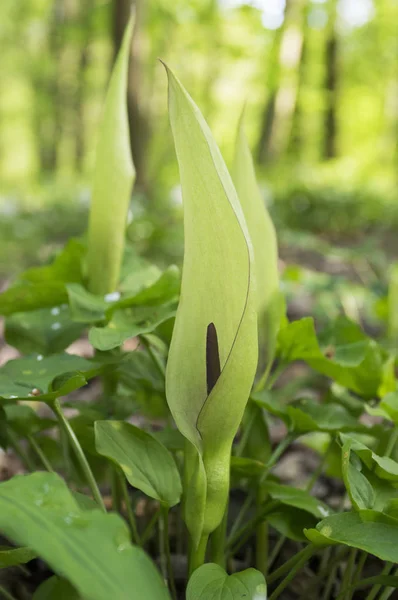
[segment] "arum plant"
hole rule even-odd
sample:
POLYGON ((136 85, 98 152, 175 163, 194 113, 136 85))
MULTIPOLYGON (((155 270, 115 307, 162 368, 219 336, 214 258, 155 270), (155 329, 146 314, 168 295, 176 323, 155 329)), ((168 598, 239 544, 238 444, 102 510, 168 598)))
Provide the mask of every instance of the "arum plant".
POLYGON ((257 181, 253 161, 244 130, 244 116, 242 112, 237 131, 233 167, 232 171, 235 186, 243 211, 254 249, 255 269, 257 293, 257 303, 260 353, 266 353, 266 370, 262 383, 264 383, 274 358, 276 339, 282 314, 283 304, 283 297, 279 290, 278 257, 277 238, 275 228, 271 218, 266 208, 257 181))
POLYGON ((135 176, 135 171, 131 156, 128 118, 126 98, 127 94, 128 67, 133 26, 132 18, 125 32, 121 48, 110 81, 105 102, 97 147, 92 196, 88 233, 88 284, 91 292, 100 295, 114 292, 118 284, 124 247, 124 234, 131 192, 135 176))
POLYGON ((192 542, 191 571, 203 562, 209 534, 217 528, 223 518, 228 496, 231 446, 244 412, 256 371, 258 352, 255 277, 253 251, 244 216, 232 181, 219 150, 199 109, 170 69, 166 67, 169 85, 169 113, 179 167, 183 195, 185 247, 180 302, 177 312, 166 372, 166 393, 169 406, 178 428, 186 439, 186 455, 184 480, 185 518, 192 542))

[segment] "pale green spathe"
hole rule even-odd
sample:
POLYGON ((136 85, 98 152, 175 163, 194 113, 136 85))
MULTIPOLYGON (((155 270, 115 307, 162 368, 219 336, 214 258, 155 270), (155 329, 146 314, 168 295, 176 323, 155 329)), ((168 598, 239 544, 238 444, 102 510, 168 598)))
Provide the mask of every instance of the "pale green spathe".
POLYGON ((119 280, 120 269, 124 248, 124 240, 127 215, 135 172, 131 156, 127 103, 128 67, 133 26, 132 18, 124 34, 123 42, 112 73, 105 102, 97 147, 88 235, 88 282, 90 291, 96 294, 105 294, 116 290, 119 280))
POLYGON ((221 520, 228 493, 230 449, 250 393, 257 364, 257 321, 254 285, 253 251, 241 207, 233 184, 222 157, 209 129, 198 108, 173 73, 166 66, 169 82, 169 105, 170 119, 179 166, 184 206, 184 226, 185 246, 181 293, 167 366, 166 381, 166 393, 170 409, 179 429, 196 449, 196 457, 189 456, 190 469, 185 478, 185 484, 190 491, 185 504, 187 523, 194 540, 211 532, 221 520), (217 330, 221 373, 211 393, 207 394, 206 373, 206 334, 210 322, 217 330), (198 509, 202 504, 206 506, 202 521, 198 509), (196 486, 189 486, 189 477, 196 479, 196 486))
POLYGON ((257 183, 253 161, 244 131, 243 118, 243 113, 238 126, 232 174, 235 186, 244 214, 254 250, 254 254, 257 294, 257 307, 259 319, 259 337, 260 345, 267 349, 267 359, 272 361, 281 313, 281 299, 279 291, 278 258, 277 238, 274 225, 266 208, 257 183))

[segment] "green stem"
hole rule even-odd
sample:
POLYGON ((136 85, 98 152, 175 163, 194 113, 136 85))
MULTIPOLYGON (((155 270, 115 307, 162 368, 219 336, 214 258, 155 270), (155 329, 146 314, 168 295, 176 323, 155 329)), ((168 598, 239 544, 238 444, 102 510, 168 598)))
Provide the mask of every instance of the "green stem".
POLYGON ((278 541, 277 541, 269 558, 268 565, 268 571, 272 566, 278 556, 281 549, 286 540, 286 536, 282 535, 281 535, 278 541))
POLYGON ((0 584, 0 594, 7 600, 16 600, 16 598, 2 586, 0 584))
POLYGON ((83 451, 79 441, 67 419, 66 418, 63 413, 60 405, 58 399, 56 399, 51 406, 58 420, 60 425, 68 438, 69 442, 75 453, 77 459, 87 481, 89 487, 96 502, 97 502, 104 512, 107 512, 100 492, 86 457, 83 451))
POLYGON ((163 364, 160 360, 156 353, 157 352, 154 352, 150 343, 146 338, 145 336, 140 336, 140 339, 146 348, 148 352, 148 353, 152 360, 159 373, 160 373, 163 379, 165 378, 165 368, 163 364))
MULTIPOLYGON (((269 534, 267 521, 264 519, 259 525, 256 531, 256 567, 265 577, 267 573, 268 555, 269 549, 268 536, 269 534)), ((259 512, 267 499, 267 492, 260 486, 257 492, 257 512, 259 512)))
POLYGON ((385 456, 389 457, 391 454, 398 440, 398 427, 396 427, 391 433, 390 437, 389 438, 387 446, 385 450, 385 456))
POLYGON ((228 516, 228 503, 227 503, 222 521, 215 531, 211 535, 210 542, 211 540, 211 556, 212 562, 217 564, 225 569, 226 561, 225 551, 226 543, 226 535, 228 516))
MULTIPOLYGON (((315 483, 322 472, 328 455, 332 447, 334 439, 332 438, 324 453, 318 466, 311 477, 307 483, 305 488, 310 493, 315 483)), ((278 541, 275 545, 271 555, 268 562, 268 572, 272 565, 275 561, 283 545, 286 540, 286 536, 281 536, 278 541)))
POLYGON ((120 514, 122 511, 122 503, 120 481, 116 466, 111 465, 111 483, 112 503, 113 511, 114 511, 120 514))
MULTIPOLYGON (((293 433, 289 433, 286 437, 281 440, 270 457, 259 480, 260 487, 265 481, 270 471, 285 450, 296 437, 293 433)), ((228 547, 232 545, 231 540, 234 538, 237 531, 242 522, 244 517, 255 499, 256 492, 254 490, 249 493, 244 502, 231 530, 227 543, 228 547)))
POLYGON ((160 510, 161 512, 161 520, 163 523, 163 534, 164 532, 163 541, 163 553, 165 557, 166 569, 166 582, 168 579, 168 585, 169 585, 173 600, 177 600, 177 594, 174 577, 171 559, 170 547, 169 538, 169 511, 168 507, 164 507, 162 506, 160 510))
MULTIPOLYGON (((279 585, 274 591, 268 600, 276 600, 294 578, 299 571, 303 568, 315 551, 314 547, 311 545, 309 545, 300 552, 293 558, 297 559, 293 566, 288 569, 289 571, 287 575, 279 585)), ((270 578, 268 578, 267 582, 270 583, 270 578)))
POLYGON ((47 471, 50 472, 54 473, 54 471, 50 463, 42 450, 33 435, 28 435, 27 438, 34 451, 35 451, 38 457, 47 471))
POLYGON ((26 451, 20 444, 17 436, 13 430, 8 426, 7 431, 8 442, 15 452, 20 458, 26 467, 29 471, 34 472, 36 468, 28 453, 26 451))
MULTIPOLYGON (((355 572, 353 576, 353 586, 355 586, 360 580, 363 569, 368 556, 368 552, 362 551, 359 558, 357 566, 355 572)), ((350 600, 353 594, 353 588, 352 590, 350 600)))
POLYGON ((142 544, 138 531, 135 515, 132 507, 132 503, 128 491, 126 480, 122 472, 118 472, 119 485, 121 492, 126 508, 128 522, 131 530, 133 541, 135 544, 140 545, 142 544))
POLYGON ((206 550, 207 549, 208 537, 207 535, 202 535, 201 539, 197 548, 196 549, 191 546, 191 549, 189 561, 189 576, 199 567, 205 562, 206 550))
POLYGON ((353 548, 350 551, 349 556, 343 578, 340 592, 338 595, 336 600, 350 600, 351 592, 350 587, 351 589, 352 580, 355 564, 357 553, 357 549, 353 548))
POLYGON ((160 509, 158 509, 153 515, 145 529, 141 537, 141 545, 143 546, 148 540, 159 518, 160 514, 160 509))
POLYGON ((267 577, 267 583, 271 583, 279 579, 288 571, 294 567, 297 563, 301 561, 304 556, 308 558, 317 551, 312 544, 310 544, 304 548, 297 553, 267 577))
MULTIPOLYGON (((382 593, 381 592, 380 599, 378 600, 388 600, 392 594, 395 590, 395 588, 391 587, 386 587, 382 593)), ((392 574, 397 577, 398 573, 398 569, 392 574)))
MULTIPOLYGON (((383 585, 377 584, 375 584, 371 589, 367 595, 365 600, 374 600, 381 589, 383 585)), ((381 575, 389 575, 389 574, 393 567, 393 563, 387 562, 389 563, 386 563, 381 573, 381 575)))
POLYGON ((281 374, 286 368, 286 364, 282 361, 276 368, 273 373, 270 374, 270 370, 272 363, 269 364, 260 379, 257 383, 254 388, 254 392, 258 392, 265 388, 270 390, 281 374))
POLYGON ((257 525, 263 521, 267 515, 274 511, 281 503, 278 501, 269 501, 263 508, 254 518, 249 521, 242 527, 237 532, 232 538, 228 540, 226 545, 227 549, 231 549, 228 554, 232 555, 235 554, 239 548, 243 545, 250 536, 257 525))

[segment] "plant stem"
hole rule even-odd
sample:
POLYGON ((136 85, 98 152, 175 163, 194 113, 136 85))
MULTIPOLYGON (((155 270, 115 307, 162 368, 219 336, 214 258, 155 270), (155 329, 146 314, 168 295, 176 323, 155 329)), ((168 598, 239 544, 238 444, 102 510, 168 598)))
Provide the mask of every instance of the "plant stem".
POLYGON ((57 398, 51 405, 52 408, 58 420, 60 425, 68 438, 69 442, 73 449, 80 466, 86 478, 89 487, 96 502, 97 502, 104 512, 107 512, 100 492, 92 472, 89 464, 80 444, 80 443, 71 426, 63 413, 57 398))
MULTIPOLYGON (((380 596, 380 599, 378 600, 388 600, 394 591, 396 589, 392 587, 386 587, 380 596)), ((398 573, 398 569, 392 574, 397 577, 398 573)))
POLYGON ((286 540, 286 536, 283 535, 282 534, 276 543, 271 554, 269 558, 268 565, 268 569, 266 570, 270 571, 269 570, 275 561, 278 556, 281 549, 286 540))
POLYGON ((385 450, 385 456, 389 457, 391 454, 398 440, 398 427, 395 427, 391 433, 390 437, 389 438, 387 446, 385 450))
POLYGON ((226 533, 228 517, 228 501, 227 503, 223 518, 220 524, 217 528, 211 535, 210 542, 211 540, 211 556, 212 562, 217 564, 225 569, 226 561, 225 551, 226 545, 226 533))
POLYGON ((121 512, 122 506, 121 491, 119 474, 117 471, 117 467, 112 465, 111 468, 111 481, 112 503, 113 512, 114 511, 120 514, 121 512))
MULTIPOLYGON (((286 437, 281 440, 270 457, 266 465, 259 481, 259 485, 264 483, 270 471, 285 450, 296 437, 293 433, 289 433, 286 437)), ((228 547, 232 545, 232 540, 236 537, 236 533, 243 519, 255 498, 255 491, 251 491, 246 498, 236 519, 229 535, 227 543, 228 547)))
POLYGON ((201 539, 197 548, 195 550, 192 545, 189 560, 189 576, 199 567, 205 562, 205 558, 208 539, 208 535, 203 535, 201 539))
POLYGON ((337 600, 350 600, 351 593, 350 589, 357 553, 357 549, 353 548, 350 551, 341 587, 341 590, 337 597, 337 600))
MULTIPOLYGON (((310 493, 315 483, 322 472, 328 455, 332 447, 334 439, 332 438, 324 453, 318 466, 309 480, 306 485, 305 490, 310 493)), ((286 540, 286 536, 282 535, 279 539, 274 548, 268 562, 268 572, 272 565, 275 561, 283 545, 286 540)))
POLYGON ((8 441, 10 445, 14 451, 20 458, 28 470, 34 472, 36 469, 34 464, 31 459, 29 455, 26 451, 20 444, 16 434, 9 426, 7 432, 8 441))
POLYGON ((170 549, 169 536, 169 511, 168 507, 161 506, 160 510, 161 514, 161 521, 163 524, 163 553, 165 558, 166 568, 166 582, 168 579, 168 584, 170 588, 173 600, 176 600, 177 596, 173 571, 172 566, 170 549))
POLYGON ((288 571, 296 565, 304 557, 308 558, 317 551, 315 547, 311 544, 310 544, 304 548, 297 553, 276 570, 267 577, 267 583, 271 583, 279 579, 288 571))
MULTIPOLYGON (((379 591, 381 590, 382 586, 381 584, 374 584, 367 596, 365 600, 374 600, 376 597, 379 591)), ((389 575, 389 574, 393 567, 393 563, 389 562, 387 563, 386 563, 381 573, 381 575, 389 575)))
MULTIPOLYGON (((314 547, 311 545, 309 545, 300 552, 294 557, 296 560, 294 564, 288 569, 289 571, 287 575, 275 590, 269 598, 269 600, 276 600, 281 594, 293 579, 296 575, 304 566, 308 561, 315 551, 314 547)), ((268 578, 268 583, 270 582, 270 578, 268 578)))
POLYGON ((16 600, 16 598, 8 591, 2 586, 0 584, 0 594, 7 600, 16 600))
POLYGON ((33 435, 28 435, 27 438, 34 451, 35 451, 37 455, 41 461, 45 469, 49 472, 55 473, 50 463, 42 450, 33 435))
POLYGON ((161 375, 164 380, 165 377, 165 368, 159 358, 153 350, 150 343, 143 334, 140 338, 140 339, 147 350, 149 355, 158 371, 161 375))
POLYGON ((254 392, 258 392, 265 388, 270 390, 279 377, 286 367, 286 364, 283 362, 276 367, 274 371, 270 375, 270 371, 272 364, 269 364, 260 379, 255 386, 254 392))
MULTIPOLYGON (((267 573, 268 555, 269 550, 268 535, 269 533, 268 528, 268 524, 265 519, 259 524, 256 533, 256 567, 265 577, 267 573)), ((257 492, 257 511, 259 512, 267 499, 267 492, 260 486, 257 492)))
POLYGON ((361 577, 362 571, 368 556, 368 552, 362 551, 353 577, 353 585, 354 587, 356 583, 358 583, 361 577))
POLYGON ((252 533, 255 527, 265 519, 266 515, 270 514, 272 511, 280 505, 280 501, 269 501, 257 515, 252 519, 245 524, 236 534, 232 539, 227 541, 226 548, 232 548, 229 553, 231 555, 235 554, 240 547, 245 543, 252 533))
POLYGON ((160 514, 160 509, 158 509, 154 514, 150 520, 143 533, 141 537, 141 545, 143 546, 148 540, 159 518, 160 514))
POLYGON ((133 542, 139 545, 143 544, 142 543, 138 531, 135 515, 132 506, 131 499, 129 495, 126 480, 122 472, 117 473, 118 476, 120 489, 126 508, 128 522, 132 533, 133 542))

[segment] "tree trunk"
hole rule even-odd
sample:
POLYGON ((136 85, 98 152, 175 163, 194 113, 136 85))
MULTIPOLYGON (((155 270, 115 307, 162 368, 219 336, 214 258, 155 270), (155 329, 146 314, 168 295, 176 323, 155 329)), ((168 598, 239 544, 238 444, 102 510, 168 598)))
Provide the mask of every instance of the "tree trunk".
POLYGON ((86 85, 86 74, 89 62, 89 48, 93 31, 93 24, 92 13, 94 6, 93 0, 86 0, 80 15, 80 26, 83 32, 82 39, 82 44, 79 50, 80 54, 78 68, 77 88, 75 93, 74 126, 75 154, 75 164, 77 171, 82 172, 84 167, 85 145, 85 120, 84 116, 86 85))
POLYGON ((338 43, 335 26, 336 16, 336 0, 330 0, 329 27, 328 27, 325 52, 325 66, 326 70, 325 83, 326 107, 324 125, 324 150, 323 154, 325 159, 330 159, 336 157, 337 153, 337 137, 338 133, 337 122, 337 107, 338 85, 338 43))
POLYGON ((283 25, 276 31, 268 61, 267 77, 268 77, 267 87, 268 89, 262 117, 260 138, 258 142, 257 155, 258 162, 263 164, 266 163, 270 153, 270 144, 271 136, 275 114, 275 107, 277 92, 279 85, 281 72, 280 55, 281 48, 286 19, 286 14, 288 10, 288 6, 286 3, 285 18, 283 25))

